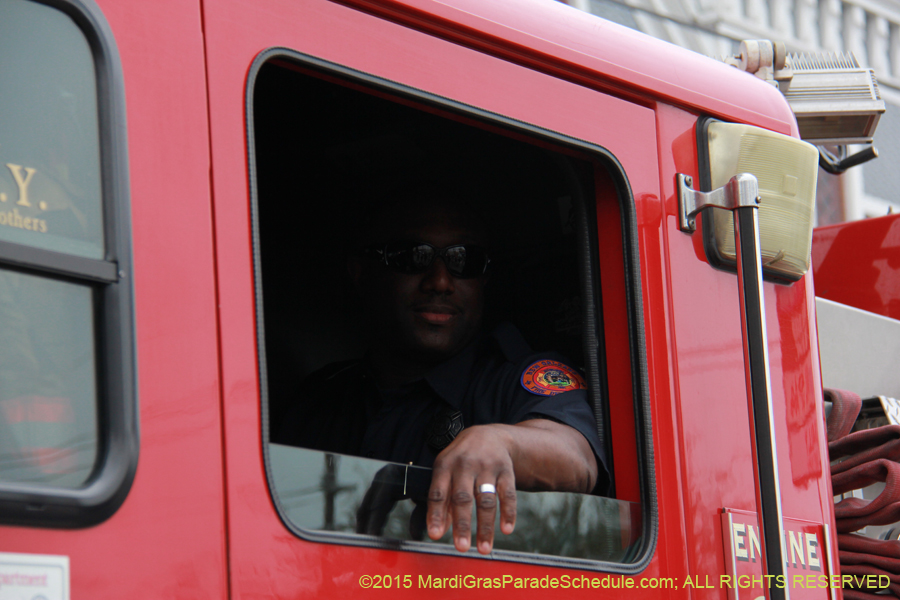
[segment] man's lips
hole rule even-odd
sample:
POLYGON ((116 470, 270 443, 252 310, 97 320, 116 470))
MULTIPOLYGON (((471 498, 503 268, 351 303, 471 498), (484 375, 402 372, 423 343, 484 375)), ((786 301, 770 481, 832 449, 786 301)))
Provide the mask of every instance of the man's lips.
POLYGON ((451 306, 439 305, 424 305, 413 308, 415 315, 431 324, 445 324, 450 322, 459 314, 459 310, 451 306))

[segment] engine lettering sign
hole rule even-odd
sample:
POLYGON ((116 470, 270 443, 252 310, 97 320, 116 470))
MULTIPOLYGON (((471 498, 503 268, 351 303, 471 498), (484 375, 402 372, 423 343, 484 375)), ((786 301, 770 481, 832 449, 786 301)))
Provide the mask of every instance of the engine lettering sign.
POLYGON ((785 562, 783 576, 763 575, 762 537, 755 513, 725 508, 721 514, 721 519, 725 557, 724 587, 728 588, 730 600, 756 600, 767 595, 766 588, 790 588, 791 598, 820 599, 833 598, 833 587, 840 587, 839 582, 832 586, 828 557, 828 544, 821 524, 795 519, 784 518, 784 545, 782 553, 785 562))

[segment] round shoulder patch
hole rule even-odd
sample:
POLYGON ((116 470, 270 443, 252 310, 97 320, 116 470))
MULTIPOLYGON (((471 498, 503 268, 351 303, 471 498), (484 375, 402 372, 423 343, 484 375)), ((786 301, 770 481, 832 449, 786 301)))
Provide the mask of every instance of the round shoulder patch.
POLYGON ((529 392, 540 395, 550 396, 577 389, 583 389, 587 387, 583 378, 576 370, 563 363, 552 360, 541 360, 533 363, 526 368, 521 377, 521 384, 529 392))

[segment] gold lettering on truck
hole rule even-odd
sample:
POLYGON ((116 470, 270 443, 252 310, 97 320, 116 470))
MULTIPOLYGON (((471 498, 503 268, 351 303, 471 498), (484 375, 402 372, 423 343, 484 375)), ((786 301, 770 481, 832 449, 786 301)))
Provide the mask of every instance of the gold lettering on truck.
MULTIPOLYGON (((18 207, 30 209, 34 207, 29 200, 29 187, 38 169, 10 163, 6 164, 18 188, 18 199, 13 210, 0 210, 0 226, 6 226, 41 233, 48 233, 47 221, 27 215, 30 211, 26 210, 24 215, 20 213, 18 207)), ((6 203, 9 199, 6 193, 0 193, 0 203, 6 203)), ((47 203, 42 201, 38 203, 40 211, 47 210, 47 203)))
POLYGON ((33 168, 25 167, 24 168, 26 174, 23 178, 22 173, 23 166, 10 163, 5 164, 11 172, 15 180, 19 190, 19 199, 16 205, 30 207, 31 205, 28 200, 28 186, 37 170, 33 168))

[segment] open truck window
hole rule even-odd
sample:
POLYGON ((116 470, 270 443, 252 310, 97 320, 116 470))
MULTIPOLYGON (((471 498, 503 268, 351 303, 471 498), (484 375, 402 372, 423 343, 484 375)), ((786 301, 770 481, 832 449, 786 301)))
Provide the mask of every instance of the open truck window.
POLYGON ((0 7, 0 65, 4 89, 0 103, 0 320, 0 521, 25 525, 72 526, 93 524, 109 516, 124 499, 136 465, 130 262, 120 73, 110 37, 96 11, 78 3, 54 2, 52 6, 26 0, 7 0, 0 7))
MULTIPOLYGON (((618 351, 629 357, 627 330, 635 315, 602 308, 604 263, 619 262, 610 272, 610 281, 623 273, 622 220, 604 226, 615 233, 606 240, 598 229, 598 201, 616 206, 628 198, 627 185, 614 159, 543 139, 522 128, 487 115, 473 116, 441 99, 351 73, 288 52, 274 51, 258 59, 248 90, 257 298, 264 433, 271 494, 286 525, 303 538, 325 542, 397 547, 434 552, 452 551, 449 534, 435 544, 410 526, 431 482, 430 468, 283 444, 285 424, 297 422, 296 403, 302 394, 327 388, 335 372, 354 367, 367 351, 365 316, 347 270, 360 237, 386 199, 438 185, 473 208, 490 230, 490 278, 485 287, 483 332, 514 326, 534 352, 552 351, 564 356, 572 377, 582 377, 598 443, 607 463, 610 480, 599 493, 519 492, 516 532, 494 537, 495 556, 534 560, 537 554, 622 563, 636 560, 645 544, 637 469, 616 471, 610 432, 614 424, 607 388, 608 350, 603 315, 616 315, 613 338, 625 342, 618 351), (360 519, 375 494, 390 498, 392 509, 384 527, 367 533, 360 519), (618 251, 607 254, 600 249, 619 245, 618 251), (617 495, 617 480, 626 491, 617 495)), ((320 405, 299 415, 312 430, 331 407, 325 396, 320 405)), ((617 426, 635 429, 634 399, 618 398, 628 416, 617 426)), ((615 305, 624 308, 626 292, 619 284, 615 305)))

